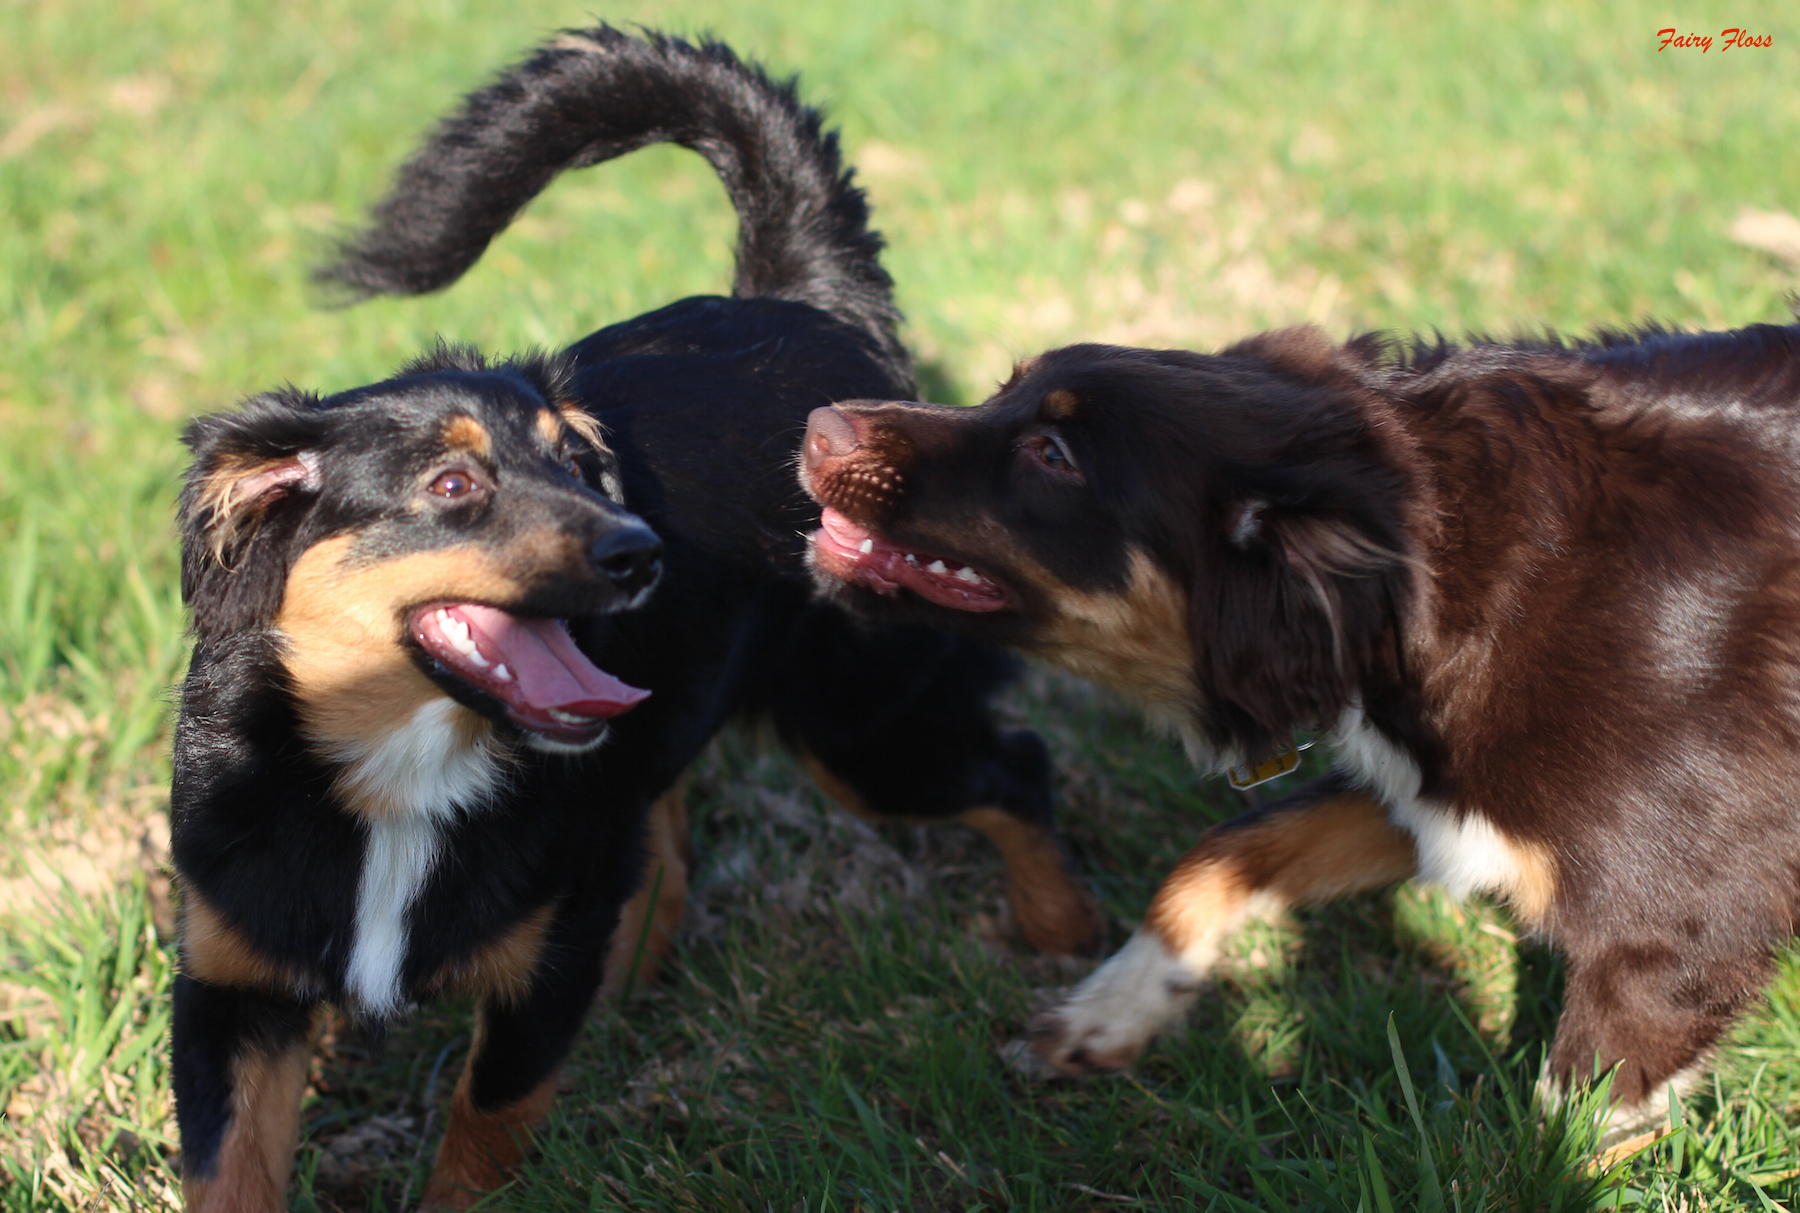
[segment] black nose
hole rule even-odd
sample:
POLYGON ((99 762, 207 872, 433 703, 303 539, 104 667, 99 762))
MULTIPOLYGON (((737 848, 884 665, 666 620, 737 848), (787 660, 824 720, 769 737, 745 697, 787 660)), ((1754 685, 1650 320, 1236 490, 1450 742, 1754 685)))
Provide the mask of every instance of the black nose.
POLYGON ((633 594, 650 587, 660 577, 662 544, 657 535, 647 527, 636 524, 618 527, 608 531, 595 541, 590 548, 590 558, 593 564, 624 593, 633 594))

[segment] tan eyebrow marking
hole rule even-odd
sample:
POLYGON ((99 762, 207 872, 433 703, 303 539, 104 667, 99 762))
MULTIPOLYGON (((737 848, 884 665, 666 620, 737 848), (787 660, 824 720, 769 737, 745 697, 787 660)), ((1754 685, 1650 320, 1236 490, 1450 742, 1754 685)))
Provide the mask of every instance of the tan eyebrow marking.
POLYGON ((482 459, 490 458, 493 441, 487 430, 471 416, 459 415, 450 419, 443 428, 442 441, 447 448, 467 451, 482 459))

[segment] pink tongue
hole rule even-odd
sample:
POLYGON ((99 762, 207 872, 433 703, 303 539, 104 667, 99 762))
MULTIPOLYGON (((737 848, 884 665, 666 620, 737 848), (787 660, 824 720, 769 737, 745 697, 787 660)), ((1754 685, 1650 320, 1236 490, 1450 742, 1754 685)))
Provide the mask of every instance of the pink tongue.
POLYGON ((553 709, 584 716, 600 717, 618 714, 649 696, 651 692, 630 686, 597 667, 579 650, 560 619, 522 618, 488 607, 464 603, 452 609, 477 635, 481 652, 509 668, 519 701, 538 712, 553 709))
POLYGON ((830 507, 824 507, 821 514, 821 523, 824 530, 837 542, 849 549, 857 549, 862 541, 872 537, 868 530, 855 524, 845 515, 830 507))

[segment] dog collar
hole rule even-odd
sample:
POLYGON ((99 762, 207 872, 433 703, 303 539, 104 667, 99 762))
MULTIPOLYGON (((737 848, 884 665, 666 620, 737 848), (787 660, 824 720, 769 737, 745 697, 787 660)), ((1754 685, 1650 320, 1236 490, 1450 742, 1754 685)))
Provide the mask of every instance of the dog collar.
POLYGON ((1238 790, 1246 790, 1290 772, 1298 766, 1300 751, 1309 748, 1314 742, 1307 742, 1296 745, 1293 735, 1289 734, 1284 740, 1276 741, 1271 750, 1227 769, 1226 774, 1231 785, 1238 790))

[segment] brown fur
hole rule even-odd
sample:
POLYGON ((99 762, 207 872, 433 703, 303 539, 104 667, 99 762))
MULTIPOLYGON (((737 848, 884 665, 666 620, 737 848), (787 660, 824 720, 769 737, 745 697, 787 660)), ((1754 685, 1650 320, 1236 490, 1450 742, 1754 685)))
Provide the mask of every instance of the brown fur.
POLYGON ((183 888, 180 905, 179 926, 184 971, 202 981, 219 986, 257 989, 294 996, 311 994, 319 983, 292 966, 276 961, 255 947, 238 928, 229 923, 197 889, 183 888))
POLYGON ((505 1182, 517 1167, 529 1145, 532 1131, 540 1126, 556 1096, 558 1079, 554 1073, 522 1099, 499 1109, 478 1109, 470 1090, 470 1072, 466 1067, 454 1093, 448 1126, 436 1154, 430 1179, 420 1203, 420 1211, 464 1210, 505 1182))
MULTIPOLYGON (((1179 587, 1142 551, 1131 553, 1129 578, 1121 593, 1099 593, 1062 585, 1048 595, 1055 605, 1055 616, 1029 646, 1033 652, 1121 692, 1162 722, 1180 724, 1192 716, 1197 694, 1191 674, 1191 644, 1186 621, 1186 598, 1179 587)), ((1055 585, 1054 575, 1039 569, 1040 585, 1055 585)))
POLYGON ((1085 956, 1099 949, 1105 926, 1098 904, 1083 882, 1071 874, 1068 858, 1054 832, 996 808, 980 807, 963 812, 958 820, 986 836, 1000 850, 1006 866, 1008 899, 1021 934, 1032 947, 1054 955, 1085 956))
MULTIPOLYGON (((275 626, 285 639, 286 659, 300 713, 310 736, 322 745, 370 742, 408 723, 419 709, 443 696, 403 645, 406 608, 437 597, 507 601, 521 596, 521 585, 508 566, 513 560, 531 560, 532 552, 520 549, 505 562, 481 544, 422 552, 368 564, 356 561, 354 536, 343 535, 314 544, 295 561, 275 626)), ((480 744, 491 732, 492 724, 471 711, 458 708, 457 717, 466 746, 480 744)), ((358 795, 360 811, 383 812, 385 806, 358 795)), ((547 537, 545 547, 568 541, 547 537)))
MULTIPOLYGON (((841 519, 818 564, 826 588, 880 613, 946 625, 1042 654, 1176 716, 1191 747, 1221 765, 1256 757, 1303 728, 1337 741, 1347 775, 1277 816, 1253 815, 1208 834, 1160 893, 1148 924, 1176 947, 1258 893, 1305 901, 1400 878, 1411 832, 1423 876, 1506 895, 1520 920, 1564 950, 1570 971, 1550 1072, 1563 1082, 1618 1064, 1613 1094, 1627 1109, 1647 1107, 1661 1085, 1700 1061, 1770 973, 1772 954, 1800 922, 1800 698, 1800 326, 1734 332, 1605 334, 1593 342, 1391 348, 1368 336, 1337 346, 1314 328, 1263 334, 1214 355, 1077 345, 1025 362, 992 400, 974 409, 853 401, 808 428, 802 479, 841 519), (1005 609, 963 610, 908 589, 894 552, 928 553, 974 570, 1006 595, 1005 609), (1384 801, 1341 801, 1348 778, 1384 801)), ((1112 1004, 1077 992, 1083 1014, 1112 1004)))
POLYGON ((1173 952, 1182 952, 1210 925, 1238 915, 1254 895, 1272 896, 1280 906, 1315 903, 1404 880, 1415 871, 1416 858, 1410 837, 1390 824, 1386 807, 1369 796, 1352 795, 1325 799, 1291 811, 1272 812, 1211 830, 1185 855, 1159 889, 1144 919, 1145 928, 1156 933, 1173 952))
POLYGON ((469 955, 446 964, 424 984, 434 994, 449 992, 469 993, 503 1006, 516 1004, 527 992, 533 975, 540 962, 545 940, 555 915, 556 906, 551 902, 514 925, 502 935, 479 946, 469 955))
POLYGON ((233 1094, 230 1125, 220 1146, 216 1167, 210 1180, 183 1177, 183 1200, 187 1213, 261 1213, 286 1207, 286 1191, 298 1137, 300 1102, 306 1085, 309 1041, 272 1055, 250 1053, 233 1060, 233 1094))
MULTIPOLYGON (((990 839, 999 850, 1006 869, 1008 900, 1021 934, 1032 947, 1056 955, 1089 955, 1100 948, 1105 927, 1097 904, 1083 880, 1074 873, 1068 856, 1054 830, 997 808, 982 806, 966 810, 956 819, 990 839)), ((819 787, 851 813, 869 822, 909 820, 873 813, 852 788, 811 755, 803 755, 803 762, 819 787)), ((911 819, 914 824, 924 824, 928 819, 911 819)))
POLYGON ((194 516, 206 518, 205 548, 212 561, 220 565, 226 564, 228 551, 254 521, 263 503, 261 494, 245 494, 242 486, 261 477, 280 474, 284 469, 298 469, 298 461, 290 456, 270 457, 243 452, 221 458, 192 489, 194 516))
MULTIPOLYGON (((482 425, 472 417, 464 415, 452 418, 445 427, 442 437, 444 449, 465 451, 480 459, 490 458, 492 450, 492 437, 482 425)), ((552 432, 546 435, 547 440, 554 445, 560 438, 560 434, 552 432)))

